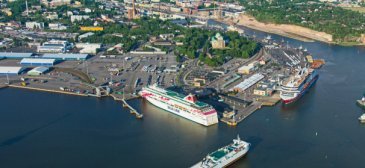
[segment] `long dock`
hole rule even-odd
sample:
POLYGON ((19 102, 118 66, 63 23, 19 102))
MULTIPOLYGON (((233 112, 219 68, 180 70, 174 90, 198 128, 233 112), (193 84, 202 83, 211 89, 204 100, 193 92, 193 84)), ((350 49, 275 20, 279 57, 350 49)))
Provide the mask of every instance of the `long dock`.
POLYGON ((123 102, 123 107, 125 107, 129 108, 131 113, 136 115, 136 118, 143 118, 143 114, 138 113, 138 111, 128 104, 125 100, 125 99, 120 100, 123 102))
POLYGON ((271 96, 269 97, 261 97, 256 99, 257 101, 262 102, 262 105, 265 106, 273 106, 277 104, 277 103, 281 101, 281 99, 279 95, 279 93, 276 93, 271 96))
POLYGON ((257 110, 261 108, 262 104, 262 103, 257 102, 253 102, 253 103, 244 109, 237 112, 237 114, 235 116, 236 122, 240 122, 246 118, 250 115, 257 110))
MULTIPOLYGON (((131 113, 136 115, 136 118, 143 118, 143 114, 140 113, 130 105, 128 104, 125 98, 121 98, 116 95, 110 94, 111 98, 112 96, 114 100, 118 101, 122 101, 123 105, 123 107, 129 108, 131 113)), ((132 99, 131 97, 130 99, 132 99)))
POLYGON ((32 87, 26 86, 11 85, 7 85, 10 87, 15 88, 27 89, 31 90, 42 91, 54 93, 59 93, 71 95, 82 96, 87 96, 89 95, 76 93, 72 92, 69 92, 57 90, 45 89, 32 87))
POLYGON ((221 118, 221 121, 224 122, 229 125, 233 125, 233 126, 238 124, 238 123, 242 121, 252 114, 252 113, 261 108, 262 104, 263 103, 258 102, 254 102, 245 108, 241 110, 236 111, 232 118, 224 118, 226 117, 221 118))

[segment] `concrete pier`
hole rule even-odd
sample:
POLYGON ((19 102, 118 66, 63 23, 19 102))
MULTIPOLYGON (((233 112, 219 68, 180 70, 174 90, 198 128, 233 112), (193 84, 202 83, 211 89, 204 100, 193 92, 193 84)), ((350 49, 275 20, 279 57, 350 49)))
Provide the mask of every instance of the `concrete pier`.
POLYGON ((111 94, 110 93, 111 98, 112 96, 114 100, 118 101, 122 101, 123 107, 131 109, 130 110, 131 114, 135 114, 136 116, 136 118, 143 118, 143 114, 140 113, 130 105, 127 102, 127 100, 133 99, 134 98, 138 98, 136 97, 129 97, 129 99, 124 99, 126 98, 124 96, 120 97, 119 95, 111 94))
POLYGON ((221 118, 221 121, 229 125, 233 125, 232 126, 236 125, 240 122, 242 121, 250 115, 257 110, 261 108, 262 104, 261 102, 253 102, 253 103, 246 107, 246 108, 239 110, 235 111, 235 115, 232 116, 234 117, 227 118, 225 117, 221 118))
POLYGON ((54 90, 48 89, 38 88, 26 86, 11 85, 7 85, 10 87, 15 88, 27 89, 31 90, 42 91, 54 93, 59 93, 71 95, 82 96, 89 96, 85 94, 81 94, 72 92, 63 91, 59 90, 54 90))
POLYGON ((277 103, 281 101, 281 99, 279 93, 276 93, 271 96, 269 97, 261 97, 256 99, 257 101, 262 102, 262 105, 265 106, 273 106, 277 104, 277 103))
POLYGON ((0 89, 8 87, 8 85, 2 84, 0 84, 0 89))
POLYGON ((131 113, 136 115, 136 118, 143 118, 143 114, 138 113, 138 111, 128 104, 125 99, 120 100, 123 102, 123 107, 129 108, 131 113))

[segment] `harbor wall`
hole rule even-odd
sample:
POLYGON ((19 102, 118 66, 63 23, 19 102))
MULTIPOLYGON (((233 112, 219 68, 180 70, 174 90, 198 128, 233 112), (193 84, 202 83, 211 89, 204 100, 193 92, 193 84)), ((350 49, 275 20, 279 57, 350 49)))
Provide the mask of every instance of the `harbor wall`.
POLYGON ((85 94, 80 94, 76 93, 63 91, 59 90, 54 90, 48 89, 38 88, 26 86, 9 85, 8 85, 10 87, 15 88, 26 89, 40 91, 55 93, 67 94, 69 95, 84 96, 89 96, 85 94))

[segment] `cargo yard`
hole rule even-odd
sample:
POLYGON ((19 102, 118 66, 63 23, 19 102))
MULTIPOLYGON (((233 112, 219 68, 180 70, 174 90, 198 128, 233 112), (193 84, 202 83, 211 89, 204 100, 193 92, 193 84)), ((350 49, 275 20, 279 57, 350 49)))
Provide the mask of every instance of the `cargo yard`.
MULTIPOLYGON (((100 55, 94 56, 88 59, 82 60, 69 60, 55 61, 55 59, 23 58, 15 59, 4 59, 0 61, 1 81, 3 83, 9 83, 13 85, 17 84, 26 83, 26 86, 39 86, 57 90, 61 87, 65 88, 66 87, 77 92, 88 93, 92 93, 93 87, 102 86, 108 87, 117 92, 124 88, 127 94, 132 94, 145 85, 157 82, 164 86, 170 86, 174 84, 174 72, 161 71, 161 69, 166 69, 165 66, 178 68, 173 55, 153 56, 150 55, 146 56, 133 55, 133 57, 127 55, 110 58, 105 58, 100 55), (32 75, 31 71, 41 71, 32 75)), ((72 56, 72 54, 63 54, 68 55, 72 56)))
MULTIPOLYGON (((82 55, 78 54, 45 54, 44 58, 36 57, 31 53, 8 53, 4 52, 0 54, 6 58, 0 61, 0 83, 5 86, 43 91, 81 96, 93 96, 98 97, 111 96, 116 100, 122 101, 126 104, 125 100, 138 97, 137 92, 144 86, 154 83, 158 83, 162 86, 167 87, 174 85, 176 72, 179 68, 175 60, 175 56, 170 54, 162 55, 134 55, 128 54, 116 56, 105 56, 99 53, 99 55, 91 56, 87 54, 82 55)), ((127 104, 131 111, 135 112, 138 118, 143 116, 127 104)))

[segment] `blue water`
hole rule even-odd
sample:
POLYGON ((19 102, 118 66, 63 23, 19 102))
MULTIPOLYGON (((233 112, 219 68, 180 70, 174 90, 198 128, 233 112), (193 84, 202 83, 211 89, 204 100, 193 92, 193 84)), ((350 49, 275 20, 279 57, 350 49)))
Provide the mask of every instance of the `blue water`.
MULTIPOLYGON (((360 124, 357 118, 364 112, 355 105, 355 100, 360 98, 365 88, 365 79, 363 74, 365 65, 365 47, 345 47, 330 45, 318 42, 306 43, 273 35, 274 39, 281 41, 282 38, 292 46, 298 46, 302 45, 317 58, 322 58, 326 59, 326 65, 319 70, 320 76, 317 82, 306 95, 295 104, 288 106, 278 105, 274 107, 266 107, 254 113, 236 127, 230 127, 222 123, 207 128, 173 115, 140 100, 131 101, 133 105, 145 114, 143 120, 138 120, 119 104, 111 99, 100 99, 47 93, 7 88, 0 90, 0 168, 35 167, 184 167, 190 166, 202 159, 206 154, 230 143, 237 134, 252 144, 252 148, 246 157, 235 163, 234 167, 362 167, 365 157, 364 152, 365 126, 360 124)), ((256 37, 265 37, 266 33, 255 32, 256 37)), ((254 33, 247 29, 246 33, 254 33)))

